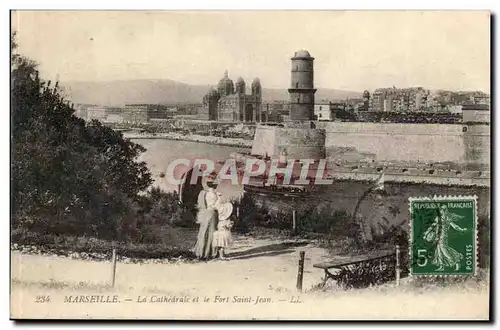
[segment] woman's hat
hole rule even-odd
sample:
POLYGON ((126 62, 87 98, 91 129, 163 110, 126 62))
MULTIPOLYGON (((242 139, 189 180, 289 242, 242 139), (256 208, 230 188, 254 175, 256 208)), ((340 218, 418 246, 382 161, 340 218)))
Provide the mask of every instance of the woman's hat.
POLYGON ((218 209, 219 215, 219 219, 224 220, 229 218, 232 214, 233 210, 233 206, 231 203, 227 202, 222 204, 221 204, 218 209))
POLYGON ((219 185, 218 184, 216 181, 216 174, 215 172, 209 173, 203 172, 201 177, 202 183, 203 186, 207 185, 206 186, 211 188, 215 188, 219 185))

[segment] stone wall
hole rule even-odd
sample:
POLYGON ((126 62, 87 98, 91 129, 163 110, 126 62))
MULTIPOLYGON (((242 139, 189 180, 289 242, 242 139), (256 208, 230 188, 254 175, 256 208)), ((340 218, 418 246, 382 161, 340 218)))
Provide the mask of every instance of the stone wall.
POLYGON ((240 110, 240 106, 241 100, 234 95, 229 95, 231 96, 224 97, 219 100, 218 107, 218 112, 217 121, 237 121, 240 119, 238 115, 240 110))
POLYGON ((260 125, 256 127, 256 128, 251 154, 254 155, 269 156, 273 156, 276 150, 275 145, 276 127, 270 126, 260 125))
POLYGON ((490 129, 490 125, 472 125, 468 126, 464 126, 465 131, 463 135, 464 142, 465 148, 465 157, 467 161, 467 164, 471 165, 490 164, 491 138, 490 129))
POLYGON ((325 158, 325 131, 320 129, 288 128, 272 126, 258 125, 256 131, 254 141, 252 148, 252 154, 265 156, 266 154, 271 157, 280 155, 283 150, 285 150, 289 158, 294 158, 299 159, 303 158, 316 159, 321 159, 325 158))
POLYGON ((489 126, 485 125, 418 124, 374 123, 318 122, 317 128, 324 128, 326 132, 326 149, 327 157, 334 158, 342 158, 345 152, 358 155, 360 159, 370 158, 377 161, 431 162, 450 162, 464 164, 483 162, 488 163, 490 144, 489 126))

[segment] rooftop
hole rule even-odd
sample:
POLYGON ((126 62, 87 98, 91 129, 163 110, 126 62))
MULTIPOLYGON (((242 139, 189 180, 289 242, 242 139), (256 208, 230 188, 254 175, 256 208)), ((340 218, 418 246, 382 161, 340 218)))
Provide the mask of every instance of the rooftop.
POLYGON ((310 54, 307 50, 299 50, 294 53, 294 58, 312 58, 310 54))

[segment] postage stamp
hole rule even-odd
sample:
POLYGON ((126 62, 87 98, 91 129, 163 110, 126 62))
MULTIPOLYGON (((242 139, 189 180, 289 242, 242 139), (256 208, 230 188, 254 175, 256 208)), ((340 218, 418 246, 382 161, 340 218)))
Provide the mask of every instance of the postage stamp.
POLYGON ((437 196, 430 198, 410 198, 411 230, 410 251, 410 275, 415 276, 434 276, 475 275, 477 268, 477 196, 437 196))

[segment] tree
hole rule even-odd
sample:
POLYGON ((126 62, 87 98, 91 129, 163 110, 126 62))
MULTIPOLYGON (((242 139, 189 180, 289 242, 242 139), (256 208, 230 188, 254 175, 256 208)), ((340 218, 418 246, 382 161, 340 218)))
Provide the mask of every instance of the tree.
POLYGON ((72 230, 78 233, 86 233, 114 238, 127 221, 133 221, 139 193, 145 190, 152 182, 151 175, 144 162, 138 162, 137 157, 146 150, 141 146, 123 138, 122 134, 96 121, 88 123, 74 115, 74 107, 63 97, 57 82, 53 87, 51 81, 45 82, 39 76, 36 63, 17 53, 17 46, 14 33, 11 38, 11 129, 12 135, 11 174, 12 188, 11 192, 12 218, 12 225, 24 225, 37 230, 63 231, 72 230))

